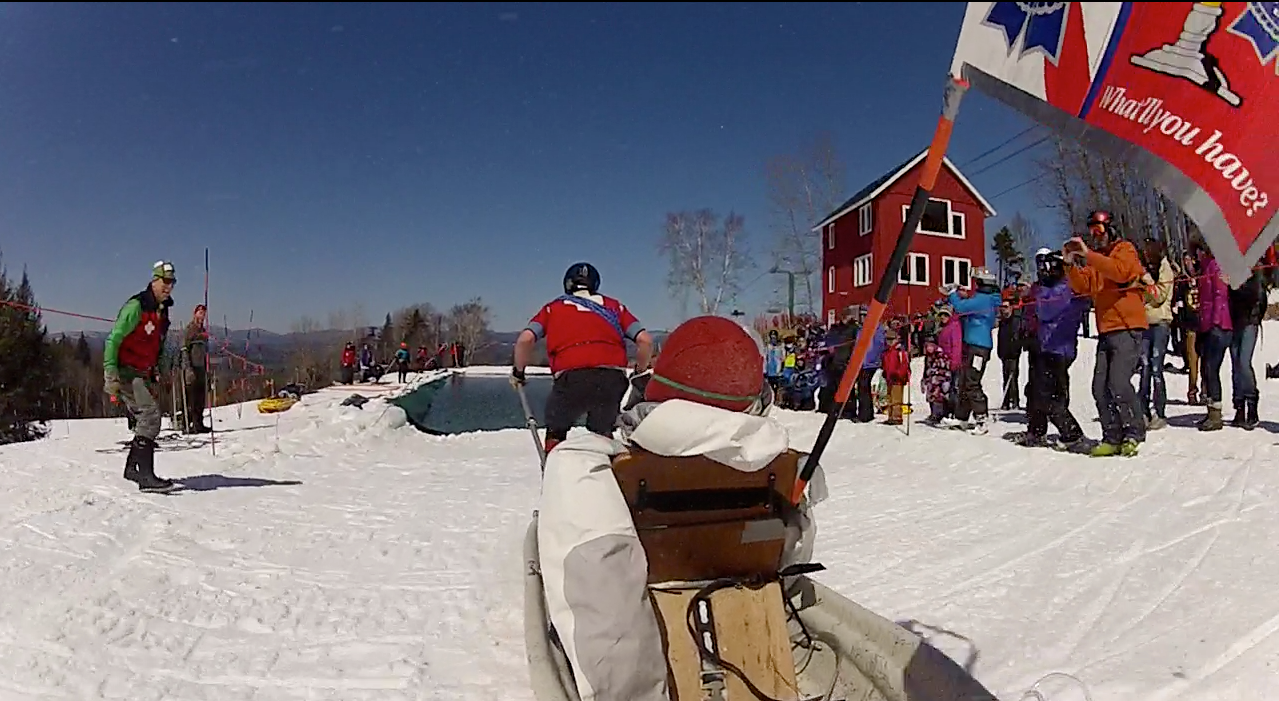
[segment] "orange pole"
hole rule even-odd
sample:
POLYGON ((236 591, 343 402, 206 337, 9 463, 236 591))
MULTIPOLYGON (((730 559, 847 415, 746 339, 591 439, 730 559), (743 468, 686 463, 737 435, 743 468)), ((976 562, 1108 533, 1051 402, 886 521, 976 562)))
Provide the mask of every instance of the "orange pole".
POLYGON ((802 471, 796 481, 791 497, 792 504, 798 504, 822 457, 864 362, 876 330, 882 319, 898 277, 898 273, 905 259, 942 165, 962 98, 969 86, 968 81, 951 76, 948 80, 944 96, 942 113, 939 119, 907 217, 887 266, 881 275, 877 289, 855 343, 849 363, 842 376, 836 392, 835 401, 820 430, 802 471))

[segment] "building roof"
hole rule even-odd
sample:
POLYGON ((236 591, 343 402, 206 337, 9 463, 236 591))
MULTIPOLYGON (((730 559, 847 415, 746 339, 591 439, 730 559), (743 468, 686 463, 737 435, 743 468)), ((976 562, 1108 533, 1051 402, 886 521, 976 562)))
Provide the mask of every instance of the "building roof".
MULTIPOLYGON (((812 231, 818 231, 831 222, 873 200, 922 161, 929 151, 925 149, 898 165, 867 185, 812 227, 812 231)), ((943 164, 974 197, 983 208, 989 218, 997 215, 993 207, 947 157, 943 157, 943 164)))

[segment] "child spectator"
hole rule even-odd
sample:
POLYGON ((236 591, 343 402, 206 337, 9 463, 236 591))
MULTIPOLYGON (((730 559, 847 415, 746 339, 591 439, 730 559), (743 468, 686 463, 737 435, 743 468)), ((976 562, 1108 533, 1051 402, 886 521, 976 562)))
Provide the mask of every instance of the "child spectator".
POLYGON ((887 425, 898 425, 902 424, 904 391, 910 380, 910 358, 902 342, 899 331, 895 328, 890 328, 885 335, 885 346, 882 358, 882 370, 887 389, 887 425))

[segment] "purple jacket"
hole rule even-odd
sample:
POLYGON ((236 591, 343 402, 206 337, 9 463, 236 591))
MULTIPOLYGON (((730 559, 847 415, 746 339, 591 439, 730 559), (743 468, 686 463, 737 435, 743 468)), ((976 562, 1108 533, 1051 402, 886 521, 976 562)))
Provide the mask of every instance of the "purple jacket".
POLYGON ((962 328, 958 315, 953 315, 949 321, 941 330, 938 335, 938 344, 948 357, 952 372, 958 372, 962 366, 962 328))
POLYGON ((1036 285, 1034 297, 1037 319, 1037 340, 1041 353, 1058 355, 1072 359, 1076 357, 1078 331, 1089 308, 1089 300, 1085 297, 1076 296, 1071 289, 1067 280, 1063 279, 1053 286, 1036 285))
POLYGON ((1215 258, 1210 258, 1205 261, 1200 274, 1196 279, 1196 285, 1199 297, 1199 332, 1206 332, 1216 327, 1226 330, 1234 330, 1228 306, 1228 286, 1221 276, 1221 269, 1215 258))

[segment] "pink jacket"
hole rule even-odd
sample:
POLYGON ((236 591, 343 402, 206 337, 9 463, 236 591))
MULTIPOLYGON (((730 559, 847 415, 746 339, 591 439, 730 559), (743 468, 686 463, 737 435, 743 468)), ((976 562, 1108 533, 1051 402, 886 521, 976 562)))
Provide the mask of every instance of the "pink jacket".
POLYGON ((954 314, 938 334, 938 344, 947 355, 952 372, 958 372, 962 366, 962 330, 958 316, 954 314))
POLYGON ((1221 269, 1215 258, 1208 258, 1204 263, 1201 273, 1196 279, 1196 285, 1199 297, 1199 332, 1206 332, 1215 327, 1225 330, 1234 330, 1228 306, 1228 286, 1221 276, 1221 269))

